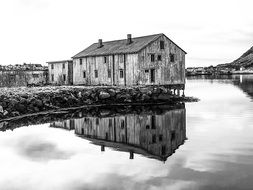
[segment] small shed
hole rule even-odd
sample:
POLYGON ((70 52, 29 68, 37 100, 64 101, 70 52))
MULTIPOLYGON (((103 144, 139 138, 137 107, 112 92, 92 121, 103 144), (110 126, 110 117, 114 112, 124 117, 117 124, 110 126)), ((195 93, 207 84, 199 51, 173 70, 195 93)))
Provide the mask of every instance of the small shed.
POLYGON ((49 84, 60 85, 72 85, 73 83, 73 61, 71 60, 63 60, 61 61, 55 61, 47 62, 48 64, 48 69, 49 73, 48 80, 49 84))

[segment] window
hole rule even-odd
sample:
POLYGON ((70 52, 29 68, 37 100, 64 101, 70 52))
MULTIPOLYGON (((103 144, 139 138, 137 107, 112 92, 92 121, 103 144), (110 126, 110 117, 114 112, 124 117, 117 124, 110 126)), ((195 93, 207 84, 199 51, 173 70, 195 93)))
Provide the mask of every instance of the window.
POLYGON ((96 125, 99 125, 99 118, 96 118, 96 125))
POLYGON ((107 63, 108 61, 108 57, 106 56, 104 56, 104 63, 107 63))
POLYGON ((65 63, 63 63, 62 66, 63 69, 65 69, 65 63))
POLYGON ((159 136, 159 141, 161 142, 163 139, 163 135, 161 133, 159 136))
POLYGON ((157 59, 158 61, 162 61, 162 56, 160 55, 158 55, 157 59))
POLYGON ((153 54, 151 54, 151 62, 154 62, 155 60, 155 55, 153 54))
POLYGON ((79 62, 81 66, 82 64, 82 59, 79 59, 79 62))
POLYGON ((145 73, 149 73, 149 70, 145 70, 145 73))
POLYGON ((164 49, 164 41, 160 41, 160 49, 164 49))
POLYGON ((124 78, 124 74, 123 69, 120 69, 120 78, 124 78))
POLYGON ((152 143, 156 143, 156 135, 152 135, 152 143))
POLYGON ((63 81, 66 81, 66 74, 63 74, 63 81))
POLYGON ((109 127, 112 127, 112 119, 109 119, 109 127))
POLYGON ((95 78, 98 78, 98 70, 94 70, 95 78))
POLYGON ((175 54, 172 54, 171 52, 170 56, 170 60, 171 62, 175 62, 175 54))
POLYGON ((121 120, 121 129, 124 129, 125 125, 125 121, 123 120, 121 120))
POLYGON ((156 128, 156 120, 155 116, 151 116, 151 128, 154 129, 156 128))
POLYGON ((111 78, 111 71, 112 70, 108 69, 108 78, 111 78))
POLYGON ((83 71, 83 78, 86 78, 86 71, 83 71))
POLYGON ((51 64, 51 69, 54 69, 54 64, 51 64))
POLYGON ((52 73, 51 77, 51 81, 54 81, 54 75, 52 73))
POLYGON ((119 55, 119 62, 122 63, 124 62, 124 55, 119 55))

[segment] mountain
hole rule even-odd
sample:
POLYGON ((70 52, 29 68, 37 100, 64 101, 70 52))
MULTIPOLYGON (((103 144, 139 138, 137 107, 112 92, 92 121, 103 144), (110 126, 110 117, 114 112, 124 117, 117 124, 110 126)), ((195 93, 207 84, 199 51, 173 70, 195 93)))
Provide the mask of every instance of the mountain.
POLYGON ((230 63, 222 64, 216 66, 221 67, 238 68, 242 67, 249 68, 253 68, 253 46, 241 56, 237 59, 230 63))

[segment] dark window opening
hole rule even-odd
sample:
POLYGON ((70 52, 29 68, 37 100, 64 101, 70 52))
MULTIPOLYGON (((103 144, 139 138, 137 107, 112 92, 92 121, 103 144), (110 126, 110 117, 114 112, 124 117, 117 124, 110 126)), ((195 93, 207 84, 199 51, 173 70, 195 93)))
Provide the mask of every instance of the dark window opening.
POLYGON ((149 73, 149 70, 145 70, 145 73, 149 73))
POLYGON ((124 74, 123 69, 120 69, 120 78, 124 78, 124 74))
POLYGON ((107 63, 108 61, 108 57, 106 56, 104 56, 104 63, 107 63))
POLYGON ((146 125, 146 129, 150 129, 150 126, 148 125, 146 125))
POLYGON ((99 125, 99 118, 96 118, 96 125, 99 125))
POLYGON ((152 135, 152 143, 156 143, 156 135, 152 135))
POLYGON ((156 120, 155 116, 151 116, 151 128, 154 129, 156 128, 156 120))
POLYGON ((173 132, 172 130, 171 135, 171 139, 172 141, 175 140, 176 135, 174 130, 173 132))
POLYGON ((81 132, 81 134, 84 135, 84 129, 82 127, 81 132))
POLYGON ((164 49, 164 41, 160 41, 160 49, 164 49))
POLYGON ((106 133, 106 135, 105 139, 108 140, 109 136, 107 131, 106 133))
POLYGON ((108 78, 111 78, 111 71, 112 70, 108 69, 108 78))
POLYGON ((51 80, 54 81, 54 75, 52 73, 51 78, 51 80))
POLYGON ((65 63, 63 63, 62 66, 63 69, 65 69, 65 63))
POLYGON ((83 71, 83 78, 86 78, 86 71, 83 71))
POLYGON ((63 74, 63 81, 66 81, 66 74, 63 74))
POLYGON ((163 139, 163 135, 161 133, 159 136, 159 141, 161 142, 163 139))
POLYGON ((123 120, 121 120, 121 129, 124 129, 125 125, 125 121, 123 120))
POLYGON ((98 78, 98 70, 95 70, 94 72, 95 74, 95 78, 98 78))
POLYGON ((109 119, 109 127, 112 127, 112 119, 109 119))
POLYGON ((166 151, 166 146, 163 145, 161 150, 161 154, 164 155, 165 155, 166 151))
POLYGON ((151 62, 154 62, 155 60, 155 55, 153 54, 151 54, 151 62))
POLYGON ((170 60, 171 62, 175 62, 175 54, 170 54, 170 60))
POLYGON ((54 64, 51 64, 51 69, 54 69, 54 64))
POLYGON ((82 59, 79 59, 80 65, 82 65, 82 59))
POLYGON ((119 55, 119 62, 122 63, 124 62, 124 55, 119 55))
POLYGON ((162 60, 162 56, 160 55, 158 55, 157 60, 160 61, 162 60))
POLYGON ((151 69, 150 72, 150 82, 153 83, 155 82, 155 69, 151 69))

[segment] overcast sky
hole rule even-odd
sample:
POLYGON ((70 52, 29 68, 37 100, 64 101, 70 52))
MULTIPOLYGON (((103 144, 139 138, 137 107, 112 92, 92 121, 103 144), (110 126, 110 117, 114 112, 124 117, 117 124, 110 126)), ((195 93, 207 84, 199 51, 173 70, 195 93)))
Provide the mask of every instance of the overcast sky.
POLYGON ((24 62, 40 63, 44 65, 46 61, 69 59, 74 55, 101 38, 105 41, 119 39, 124 39, 129 32, 134 37, 159 33, 163 33, 173 40, 188 53, 186 59, 186 66, 204 66, 215 65, 232 61, 238 57, 253 45, 253 18, 252 14, 253 0, 141 0, 0 0, 0 57, 2 65, 13 64, 21 64, 24 62))

